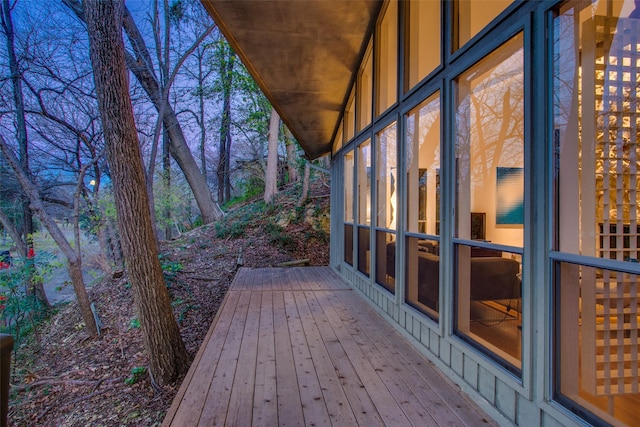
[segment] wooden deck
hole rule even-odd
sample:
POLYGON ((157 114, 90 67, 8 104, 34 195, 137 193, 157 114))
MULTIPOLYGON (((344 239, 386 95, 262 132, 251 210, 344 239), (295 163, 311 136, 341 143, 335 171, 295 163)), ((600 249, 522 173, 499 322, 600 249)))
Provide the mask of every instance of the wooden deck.
POLYGON ((354 291, 328 267, 299 267, 295 268, 241 268, 164 421, 164 426, 277 426, 301 425, 380 426, 465 426, 496 425, 482 410, 441 374, 354 291))

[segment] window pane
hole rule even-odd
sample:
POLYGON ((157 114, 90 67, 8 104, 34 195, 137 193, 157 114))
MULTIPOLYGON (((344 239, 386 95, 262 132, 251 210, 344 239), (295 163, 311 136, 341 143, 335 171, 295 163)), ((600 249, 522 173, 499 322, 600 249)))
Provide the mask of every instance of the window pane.
POLYGON ((384 287, 391 292, 395 292, 395 261, 396 263, 395 250, 395 234, 377 230, 376 233, 376 282, 384 287))
POLYGON ((439 93, 436 93, 408 113, 406 117, 405 138, 405 147, 407 183, 407 231, 411 232, 435 235, 439 235, 440 206, 440 102, 439 93))
POLYGON ((396 102, 397 82, 397 26, 398 14, 397 1, 391 0, 389 3, 378 29, 378 41, 376 63, 377 61, 377 91, 376 114, 379 115, 396 102))
MULTIPOLYGON (((435 240, 426 240, 413 237, 406 237, 406 263, 405 270, 406 292, 405 298, 407 302, 435 319, 438 317, 439 305, 439 242, 435 240)), ((395 244, 392 249, 395 253, 395 244)))
POLYGON ((371 51, 371 45, 367 51, 364 58, 362 67, 359 74, 358 79, 358 130, 361 130, 371 123, 372 117, 372 104, 373 80, 372 73, 373 65, 371 51))
POLYGON ((355 108, 354 97, 353 92, 349 98, 345 111, 344 120, 344 129, 345 141, 350 141, 355 135, 355 108))
POLYGON ((457 220, 456 233, 459 238, 468 239, 477 238, 477 230, 472 230, 472 219, 485 216, 480 239, 511 246, 521 247, 523 243, 524 201, 524 120, 523 37, 520 33, 463 74, 456 82, 456 128, 457 220))
POLYGON ((441 26, 440 5, 439 1, 412 0, 408 3, 407 20, 405 64, 406 74, 405 91, 409 90, 424 78, 440 64, 441 52, 441 26))
MULTIPOLYGON (((640 5, 631 0, 610 2, 568 2, 557 9, 553 24, 553 113, 554 168, 556 212, 556 249, 566 253, 618 260, 620 265, 635 265, 639 258, 640 236, 638 197, 639 186, 640 76, 640 5)), ((555 379, 557 398, 573 410, 596 416, 613 425, 637 425, 637 403, 640 399, 639 360, 640 300, 638 296, 638 276, 613 270, 557 262, 555 275, 556 315, 555 379)))
POLYGON ((612 16, 607 17, 606 3, 593 4, 571 3, 562 9, 554 22, 554 141, 557 155, 555 176, 558 195, 558 250, 565 252, 622 260, 639 260, 640 210, 638 196, 640 188, 640 147, 639 143, 640 119, 640 20, 625 17, 634 9, 633 1, 615 2, 612 16))
POLYGON ((504 10, 514 0, 456 0, 454 8, 454 49, 461 47, 478 33, 504 10))
POLYGON ((378 227, 395 230, 397 221, 397 173, 398 173, 396 161, 397 157, 396 128, 396 124, 394 123, 378 133, 376 138, 377 144, 377 161, 376 165, 377 173, 376 181, 377 199, 377 218, 376 223, 378 227))
POLYGON ((352 150, 344 155, 344 221, 349 223, 354 221, 353 205, 354 201, 353 193, 354 177, 354 154, 352 150))
POLYGON ((353 267, 353 225, 345 224, 344 227, 344 261, 353 267))
POLYGON ((358 229, 358 270, 363 273, 368 277, 370 273, 370 230, 368 227, 364 227, 360 226, 358 229))
POLYGON ((357 219, 359 224, 370 225, 371 211, 371 159, 371 147, 370 140, 367 140, 358 146, 358 166, 357 170, 358 176, 357 180, 358 188, 358 217, 357 219))
POLYGON ((456 331, 486 350, 517 372, 521 369, 522 336, 521 331, 521 262, 518 254, 491 249, 464 245, 456 245, 457 310, 456 331))
POLYGON ((332 150, 334 154, 338 152, 343 146, 343 140, 342 123, 341 123, 335 139, 333 145, 333 150, 332 150))
POLYGON ((555 311, 558 315, 556 368, 559 392, 592 413, 606 420, 613 425, 638 425, 638 401, 640 397, 639 357, 640 345, 640 279, 637 275, 566 263, 558 263, 558 299, 555 311))

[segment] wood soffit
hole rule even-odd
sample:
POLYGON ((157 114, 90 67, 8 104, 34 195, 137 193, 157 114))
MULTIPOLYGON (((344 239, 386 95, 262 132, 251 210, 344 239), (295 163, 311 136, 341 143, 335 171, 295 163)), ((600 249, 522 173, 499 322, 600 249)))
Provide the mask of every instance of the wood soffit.
POLYGON ((346 102, 347 92, 355 76, 381 6, 382 2, 372 0, 202 0, 203 4, 252 75, 301 145, 310 159, 317 158, 331 151, 332 140, 346 102))

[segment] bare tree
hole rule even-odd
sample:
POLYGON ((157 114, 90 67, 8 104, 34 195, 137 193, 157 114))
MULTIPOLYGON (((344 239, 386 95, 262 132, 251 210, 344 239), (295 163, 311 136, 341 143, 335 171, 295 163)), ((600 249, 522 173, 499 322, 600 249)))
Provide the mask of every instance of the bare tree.
MULTIPOLYGON (((109 272, 111 267, 108 260, 118 264, 118 258, 108 234, 108 224, 98 205, 100 197, 100 189, 103 172, 100 161, 103 157, 102 136, 95 97, 87 95, 79 83, 83 76, 72 75, 66 76, 55 75, 50 63, 43 66, 32 60, 31 66, 40 77, 42 88, 36 88, 25 76, 24 81, 31 94, 32 106, 26 110, 31 119, 31 127, 49 149, 51 158, 67 172, 71 172, 77 177, 75 195, 72 203, 58 198, 54 203, 63 205, 72 211, 73 220, 72 224, 75 229, 79 227, 78 219, 82 209, 86 209, 92 229, 96 234, 105 258, 101 264, 104 271, 109 272), (90 170, 91 179, 90 190, 85 183, 84 178, 90 170), (45 94, 49 92, 56 92, 56 97, 52 99, 45 94)), ((44 201, 51 201, 45 191, 41 189, 44 201)), ((38 52, 32 52, 32 57, 38 57, 38 52)), ((78 236, 76 246, 81 241, 78 236)))
MULTIPOLYGON (((19 146, 19 157, 21 169, 29 177, 30 173, 29 158, 29 149, 22 84, 22 79, 15 50, 15 36, 10 5, 8 0, 2 0, 1 24, 6 40, 6 47, 13 92, 13 99, 15 108, 16 130, 16 136, 19 146)), ((33 241, 31 237, 34 231, 32 214, 28 197, 24 197, 22 208, 22 233, 25 252, 21 254, 27 259, 27 267, 31 277, 35 269, 32 258, 28 254, 33 249, 33 241)), ((49 305, 41 281, 30 279, 27 292, 35 296, 45 307, 49 305)))
POLYGON ((217 171, 218 183, 218 199, 222 201, 229 201, 231 192, 230 174, 231 164, 231 100, 234 72, 235 54, 226 41, 221 38, 217 44, 217 52, 218 70, 223 99, 223 104, 219 140, 219 158, 217 171))
MULTIPOLYGON (((208 181, 209 166, 208 164, 207 145, 211 128, 209 124, 208 110, 213 107, 212 102, 215 93, 219 91, 221 82, 216 73, 218 69, 215 58, 217 42, 209 40, 221 37, 215 27, 209 38, 200 43, 189 57, 181 69, 180 74, 182 93, 188 96, 186 104, 183 101, 183 110, 178 113, 186 113, 191 117, 197 126, 198 138, 198 148, 201 171, 208 181)), ((181 2, 179 7, 171 7, 173 20, 178 30, 174 34, 185 34, 189 38, 196 38, 210 26, 210 17, 199 2, 181 2)))
POLYGON ((30 202, 30 207, 46 228, 67 259, 69 273, 76 296, 83 320, 87 328, 87 333, 91 336, 96 336, 98 332, 95 320, 92 313, 82 274, 82 261, 79 245, 74 249, 69 243, 53 218, 46 210, 37 188, 21 168, 19 161, 1 134, 0 136, 0 149, 17 177, 24 192, 28 195, 30 202))
POLYGON ((135 302, 139 313, 145 348, 150 361, 150 371, 154 379, 162 383, 170 383, 187 370, 189 360, 174 317, 159 261, 157 248, 149 211, 149 201, 145 191, 145 176, 129 92, 123 39, 121 29, 125 12, 122 0, 84 0, 85 14, 90 44, 90 53, 105 138, 107 157, 110 165, 122 244, 135 302))
MULTIPOLYGON (((205 178, 199 169, 186 141, 182 127, 175 111, 168 101, 168 95, 173 81, 178 71, 186 59, 211 32, 215 26, 209 26, 182 55, 174 67, 169 77, 168 84, 163 87, 154 70, 152 60, 144 38, 128 9, 125 6, 122 24, 134 54, 125 51, 126 64, 133 73, 155 107, 169 136, 171 154, 186 177, 201 212, 203 223, 209 223, 219 218, 222 214, 212 198, 205 178)), ((78 0, 63 0, 64 4, 68 6, 80 19, 86 21, 82 3, 78 0)))

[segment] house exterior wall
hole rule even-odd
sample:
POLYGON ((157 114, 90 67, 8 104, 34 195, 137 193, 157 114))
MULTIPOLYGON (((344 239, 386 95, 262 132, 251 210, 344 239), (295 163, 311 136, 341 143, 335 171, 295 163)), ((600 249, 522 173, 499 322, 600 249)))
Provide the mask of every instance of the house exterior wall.
MULTIPOLYGON (((616 423, 626 425, 615 412, 606 415, 586 405, 559 384, 566 385, 568 367, 559 365, 563 353, 559 339, 567 337, 558 328, 563 321, 559 313, 562 287, 567 273, 560 264, 585 265, 627 272, 635 277, 640 271, 637 264, 594 260, 578 254, 567 254, 556 244, 562 232, 558 224, 579 214, 560 211, 557 194, 570 192, 558 183, 554 137, 554 69, 554 41, 558 43, 557 27, 568 3, 553 1, 522 1, 500 6, 495 16, 487 18, 487 25, 465 36, 468 42, 455 46, 455 37, 448 36, 457 10, 452 2, 442 2, 442 36, 443 62, 417 85, 405 92, 401 76, 397 88, 398 101, 382 114, 373 113, 372 123, 348 140, 335 141, 332 159, 331 238, 331 267, 369 300, 375 308, 427 357, 499 422, 504 425, 557 426, 616 423), (481 249, 499 251, 506 258, 519 260, 521 268, 518 315, 521 331, 516 361, 500 356, 498 345, 479 346, 479 340, 461 333, 460 312, 468 308, 461 308, 458 282, 462 274, 456 260, 464 259, 460 252, 474 243, 461 236, 455 213, 461 208, 456 189, 459 182, 455 150, 457 110, 456 92, 462 75, 517 36, 521 36, 524 103, 522 141, 524 211, 521 225, 502 228, 520 233, 515 241, 477 242, 481 249), (395 243, 395 271, 392 288, 376 280, 377 256, 383 246, 376 247, 375 214, 365 229, 369 230, 368 275, 358 265, 358 218, 344 219, 344 153, 356 153, 360 143, 370 140, 374 151, 372 163, 366 172, 375 177, 377 134, 393 123, 397 124, 397 176, 395 243), (402 148, 406 138, 406 114, 436 92, 440 97, 441 107, 439 199, 439 230, 435 233, 408 233, 407 207, 410 196, 402 189, 407 188, 407 155, 402 148), (407 303, 405 259, 409 250, 404 235, 409 238, 427 238, 439 244, 439 304, 433 308, 407 303), (353 226, 353 264, 345 263, 345 224, 353 226)), ((399 35, 406 34, 405 19, 408 2, 400 2, 399 35)), ((379 209, 378 198, 381 193, 374 182, 369 193, 371 210, 379 209)), ((399 36, 398 49, 399 77, 404 74, 403 54, 408 50, 399 36)), ((614 13, 622 13, 630 3, 624 6, 614 5, 614 13)), ((640 411, 636 405, 629 410, 639 418, 640 411)), ((353 197, 357 212, 358 195, 353 197)))

